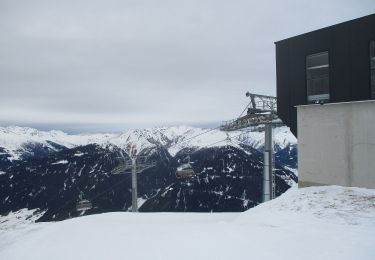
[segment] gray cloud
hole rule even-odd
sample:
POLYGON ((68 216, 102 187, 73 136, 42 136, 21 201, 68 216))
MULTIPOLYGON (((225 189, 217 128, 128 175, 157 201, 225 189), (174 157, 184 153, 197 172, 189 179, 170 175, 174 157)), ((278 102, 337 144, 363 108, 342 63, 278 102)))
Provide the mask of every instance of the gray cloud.
POLYGON ((210 124, 238 116, 247 102, 244 93, 248 91, 275 95, 275 72, 274 41, 372 13, 375 9, 375 2, 354 0, 340 1, 246 1, 242 0, 232 1, 194 1, 142 1, 138 0, 118 1, 52 1, 0 0, 0 124, 25 124, 45 126, 51 125, 68 126, 75 129, 90 125, 90 129, 105 129, 108 125, 108 131, 120 127, 140 127, 175 123, 198 124, 210 124))

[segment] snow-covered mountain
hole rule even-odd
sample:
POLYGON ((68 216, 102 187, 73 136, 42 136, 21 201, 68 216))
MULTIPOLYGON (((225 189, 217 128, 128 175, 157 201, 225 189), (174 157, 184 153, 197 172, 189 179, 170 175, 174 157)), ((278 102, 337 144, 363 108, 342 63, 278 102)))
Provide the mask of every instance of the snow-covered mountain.
MULTIPOLYGON (((29 128, 10 127, 1 129, 2 159, 0 169, 0 215, 24 208, 39 209, 44 213, 40 220, 60 220, 84 214, 91 214, 103 212, 128 210, 131 206, 131 179, 129 174, 115 175, 113 172, 130 150, 144 153, 151 160, 156 162, 156 166, 143 172, 138 175, 139 201, 140 211, 199 211, 203 212, 214 211, 242 211, 257 205, 261 200, 263 161, 262 146, 263 132, 239 132, 227 133, 214 129, 204 129, 181 126, 179 127, 165 127, 137 130, 129 130, 120 134, 69 135, 59 131, 44 132, 29 128), (186 162, 188 154, 195 174, 188 178, 179 178, 176 174, 176 169, 186 162), (95 205, 88 212, 76 212, 76 203, 82 199, 88 199, 95 205)), ((286 127, 275 129, 276 159, 276 194, 280 195, 297 181, 293 165, 296 161, 295 154, 296 146, 295 139, 286 127)))
MULTIPOLYGON (((0 127, 0 156, 5 154, 10 161, 25 158, 28 156, 45 155, 67 148, 71 148, 91 144, 97 144, 103 146, 114 145, 125 150, 129 145, 135 145, 138 151, 160 145, 165 147, 171 155, 175 155, 179 151, 186 148, 193 148, 198 149, 203 147, 232 145, 239 148, 241 144, 245 144, 257 149, 262 148, 264 141, 264 133, 260 131, 242 131, 225 132, 215 129, 205 129, 186 126, 160 127, 141 129, 128 130, 124 132, 116 134, 112 133, 102 134, 80 134, 74 135, 55 130, 49 131, 41 131, 33 128, 25 127, 9 126, 11 127, 0 127)), ((274 130, 274 141, 277 149, 282 149, 290 145, 295 145, 297 141, 287 127, 279 127, 274 130)))
POLYGON ((70 135, 63 132, 55 130, 49 131, 41 131, 33 128, 25 127, 11 126, 9 127, 0 127, 0 148, 1 149, 0 154, 7 154, 9 160, 17 160, 36 155, 46 155, 52 152, 59 151, 65 148, 72 148, 93 143, 102 144, 107 140, 115 136, 114 134, 88 134, 70 135))

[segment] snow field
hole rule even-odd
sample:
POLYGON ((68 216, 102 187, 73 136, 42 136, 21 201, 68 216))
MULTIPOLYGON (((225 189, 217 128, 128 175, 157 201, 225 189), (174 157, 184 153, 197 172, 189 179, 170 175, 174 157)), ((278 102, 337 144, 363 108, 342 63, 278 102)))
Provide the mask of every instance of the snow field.
POLYGON ((212 214, 202 213, 110 213, 81 217, 59 222, 30 224, 21 228, 4 229, 0 234, 0 259, 36 259, 40 260, 51 259, 170 259, 297 259, 341 259, 375 259, 375 190, 327 186, 301 189, 292 188, 279 198, 242 213, 216 213, 212 214))

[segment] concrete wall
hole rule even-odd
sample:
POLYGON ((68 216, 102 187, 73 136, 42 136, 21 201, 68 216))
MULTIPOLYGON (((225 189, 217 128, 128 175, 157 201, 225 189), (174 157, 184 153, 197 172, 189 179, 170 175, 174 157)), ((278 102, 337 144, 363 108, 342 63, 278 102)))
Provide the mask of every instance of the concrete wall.
POLYGON ((341 103, 333 103, 322 105, 306 105, 297 107, 298 154, 299 187, 317 185, 336 185, 375 188, 375 100, 365 101, 341 103))

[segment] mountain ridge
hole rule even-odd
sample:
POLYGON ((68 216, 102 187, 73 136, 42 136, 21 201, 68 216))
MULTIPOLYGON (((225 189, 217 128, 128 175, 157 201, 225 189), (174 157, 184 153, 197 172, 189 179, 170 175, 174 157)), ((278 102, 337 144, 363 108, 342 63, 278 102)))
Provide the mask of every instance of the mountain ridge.
MULTIPOLYGON (((39 132, 35 129, 13 128, 0 130, 0 144, 9 135, 17 141, 17 136, 21 135, 21 141, 12 143, 9 150, 19 156, 8 159, 7 148, 0 147, 0 214, 4 214, 24 208, 39 209, 45 213, 38 221, 59 220, 89 214, 94 214, 112 211, 128 211, 131 206, 131 181, 130 174, 114 174, 116 168, 121 165, 123 158, 127 158, 136 150, 156 163, 155 167, 146 170, 138 174, 138 186, 139 210, 146 212, 216 212, 243 211, 260 203, 262 196, 262 183, 263 165, 262 143, 263 133, 259 131, 226 133, 215 129, 205 129, 182 126, 130 130, 117 134, 87 135, 69 135, 62 132, 39 132), (194 174, 187 178, 181 178, 176 174, 177 168, 188 162, 194 170, 194 174), (77 211, 76 205, 82 198, 92 201, 93 208, 83 212, 77 211)), ((296 161, 296 144, 287 128, 275 128, 275 169, 276 195, 280 195, 297 182, 297 178, 294 172, 296 161)))
MULTIPOLYGON (((262 147, 264 140, 264 135, 261 131, 247 132, 236 131, 232 132, 225 132, 215 129, 209 129, 184 126, 159 127, 140 129, 132 129, 119 133, 108 133, 100 134, 96 133, 90 134, 68 134, 59 130, 43 131, 28 127, 9 126, 11 127, 0 127, 0 147, 5 151, 0 151, 0 154, 8 153, 8 160, 17 160, 22 159, 22 154, 27 148, 27 144, 38 144, 51 152, 60 150, 65 147, 69 149, 74 147, 92 144, 98 144, 102 146, 113 145, 123 149, 127 148, 128 144, 135 144, 139 151, 145 148, 149 148, 156 145, 161 145, 166 147, 172 156, 180 150, 187 148, 201 148, 216 143, 215 146, 235 145, 232 141, 246 144, 258 149, 262 147), (58 145, 60 149, 56 148, 58 145)), ((279 127, 274 129, 274 141, 278 149, 283 149, 289 144, 296 144, 296 140, 287 127, 279 127)))

